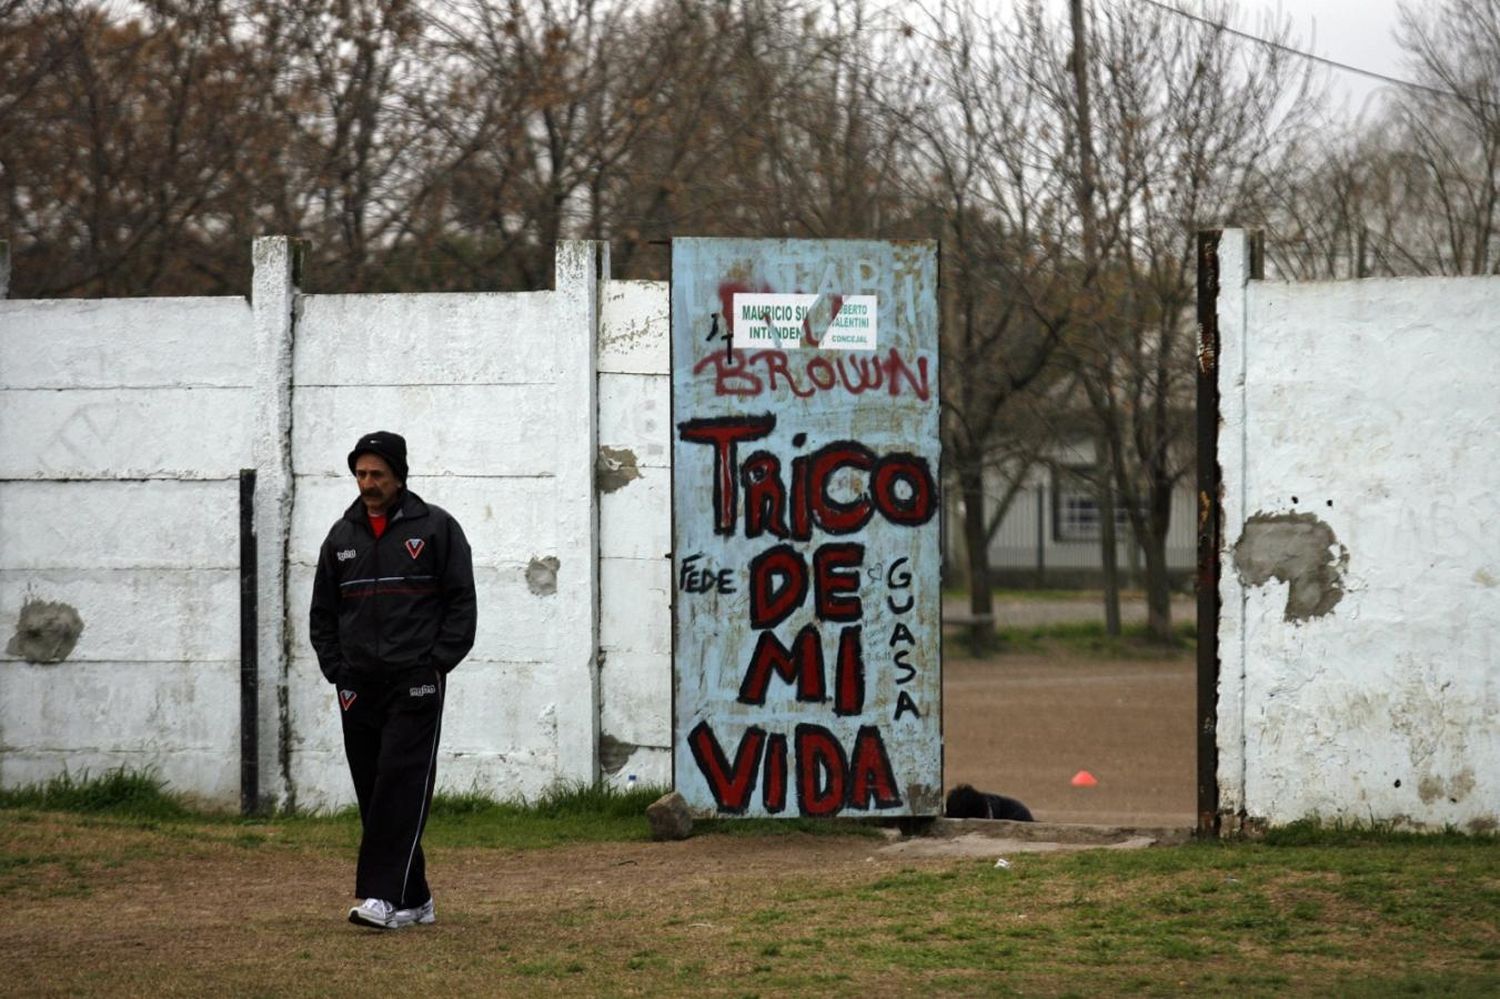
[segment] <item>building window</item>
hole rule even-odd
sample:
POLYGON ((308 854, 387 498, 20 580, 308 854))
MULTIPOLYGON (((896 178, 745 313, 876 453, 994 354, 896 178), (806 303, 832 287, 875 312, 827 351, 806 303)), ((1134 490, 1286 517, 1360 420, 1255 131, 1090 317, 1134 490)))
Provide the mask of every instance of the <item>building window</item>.
MULTIPOLYGON (((1101 533, 1101 517, 1092 479, 1098 470, 1088 466, 1069 466, 1054 472, 1053 508, 1054 541, 1098 541, 1101 533)), ((1128 511, 1117 503, 1115 511, 1116 530, 1120 537, 1129 529, 1128 511)))

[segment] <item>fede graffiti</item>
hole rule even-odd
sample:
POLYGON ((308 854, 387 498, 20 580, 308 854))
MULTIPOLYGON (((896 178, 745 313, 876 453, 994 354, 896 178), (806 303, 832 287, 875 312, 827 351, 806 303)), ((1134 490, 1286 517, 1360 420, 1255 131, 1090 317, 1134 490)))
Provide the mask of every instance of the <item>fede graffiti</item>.
MULTIPOLYGON (((785 472, 781 456, 762 448, 740 458, 741 446, 770 436, 778 423, 774 413, 689 420, 677 424, 680 440, 709 447, 713 464, 712 530, 722 536, 766 537, 770 543, 748 561, 748 623, 756 635, 735 700, 744 705, 764 706, 773 678, 786 682, 803 705, 829 704, 835 717, 858 717, 866 711, 865 605, 859 591, 865 567, 866 544, 850 540, 823 540, 807 554, 795 543, 812 541, 815 533, 839 538, 865 530, 876 517, 895 528, 915 528, 930 521, 937 511, 938 489, 927 459, 908 451, 877 452, 857 440, 838 440, 791 459, 785 472), (810 601, 814 619, 787 641, 775 630, 810 601)), ((750 724, 742 734, 732 759, 707 720, 690 731, 687 742, 721 812, 744 813, 759 786, 765 812, 776 814, 787 808, 790 787, 802 815, 831 815, 843 810, 901 808, 902 798, 879 725, 861 725, 847 750, 830 729, 813 723, 797 724, 790 736, 750 724)), ((914 608, 905 557, 896 559, 885 574, 887 609, 898 618, 888 642, 899 688, 917 675, 909 658, 917 640, 901 616, 914 608)), ((679 571, 679 591, 735 593, 724 571, 697 568, 703 553, 693 553, 679 571)), ((898 694, 891 722, 922 711, 904 688, 898 694)))

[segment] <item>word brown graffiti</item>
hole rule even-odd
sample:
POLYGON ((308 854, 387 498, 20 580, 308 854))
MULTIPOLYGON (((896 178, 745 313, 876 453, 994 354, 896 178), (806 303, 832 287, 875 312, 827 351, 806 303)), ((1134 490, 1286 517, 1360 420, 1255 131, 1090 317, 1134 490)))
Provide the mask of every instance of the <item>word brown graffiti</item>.
POLYGON ((721 396, 756 397, 786 390, 801 398, 808 398, 820 392, 841 391, 854 396, 883 389, 895 398, 908 391, 924 402, 931 396, 928 357, 917 357, 914 366, 894 347, 884 355, 831 357, 821 353, 799 351, 794 354, 781 350, 729 350, 707 354, 693 366, 694 376, 712 369, 715 395, 721 396))

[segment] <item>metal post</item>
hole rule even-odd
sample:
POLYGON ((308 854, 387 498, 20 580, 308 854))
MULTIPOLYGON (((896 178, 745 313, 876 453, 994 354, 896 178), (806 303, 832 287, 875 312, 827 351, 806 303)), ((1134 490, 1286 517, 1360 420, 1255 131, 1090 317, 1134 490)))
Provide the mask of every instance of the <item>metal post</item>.
POLYGON ((251 815, 259 812, 258 665, 258 579, 257 550, 254 516, 256 470, 241 469, 239 479, 240 551, 240 757, 241 814, 251 815))
POLYGON ((1201 231, 1197 239, 1197 306, 1199 333, 1197 388, 1197 479, 1198 491, 1197 542, 1197 764, 1198 836, 1217 837, 1220 833, 1217 730, 1217 700, 1220 669, 1218 632, 1220 551, 1222 547, 1221 469, 1219 462, 1217 437, 1220 414, 1220 390, 1218 380, 1220 343, 1217 309, 1219 289, 1219 230, 1201 231))

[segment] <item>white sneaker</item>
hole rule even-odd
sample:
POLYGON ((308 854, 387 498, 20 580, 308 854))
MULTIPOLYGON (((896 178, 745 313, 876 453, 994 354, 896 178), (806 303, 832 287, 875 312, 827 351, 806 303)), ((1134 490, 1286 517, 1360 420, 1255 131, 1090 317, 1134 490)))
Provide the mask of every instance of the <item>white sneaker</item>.
POLYGON ((381 899, 369 898, 350 909, 348 918, 351 923, 385 929, 393 929, 403 925, 397 920, 398 912, 390 902, 381 899))
POLYGON ((421 907, 396 910, 394 914, 396 926, 419 925, 432 925, 435 921, 435 912, 433 900, 429 898, 421 907))

